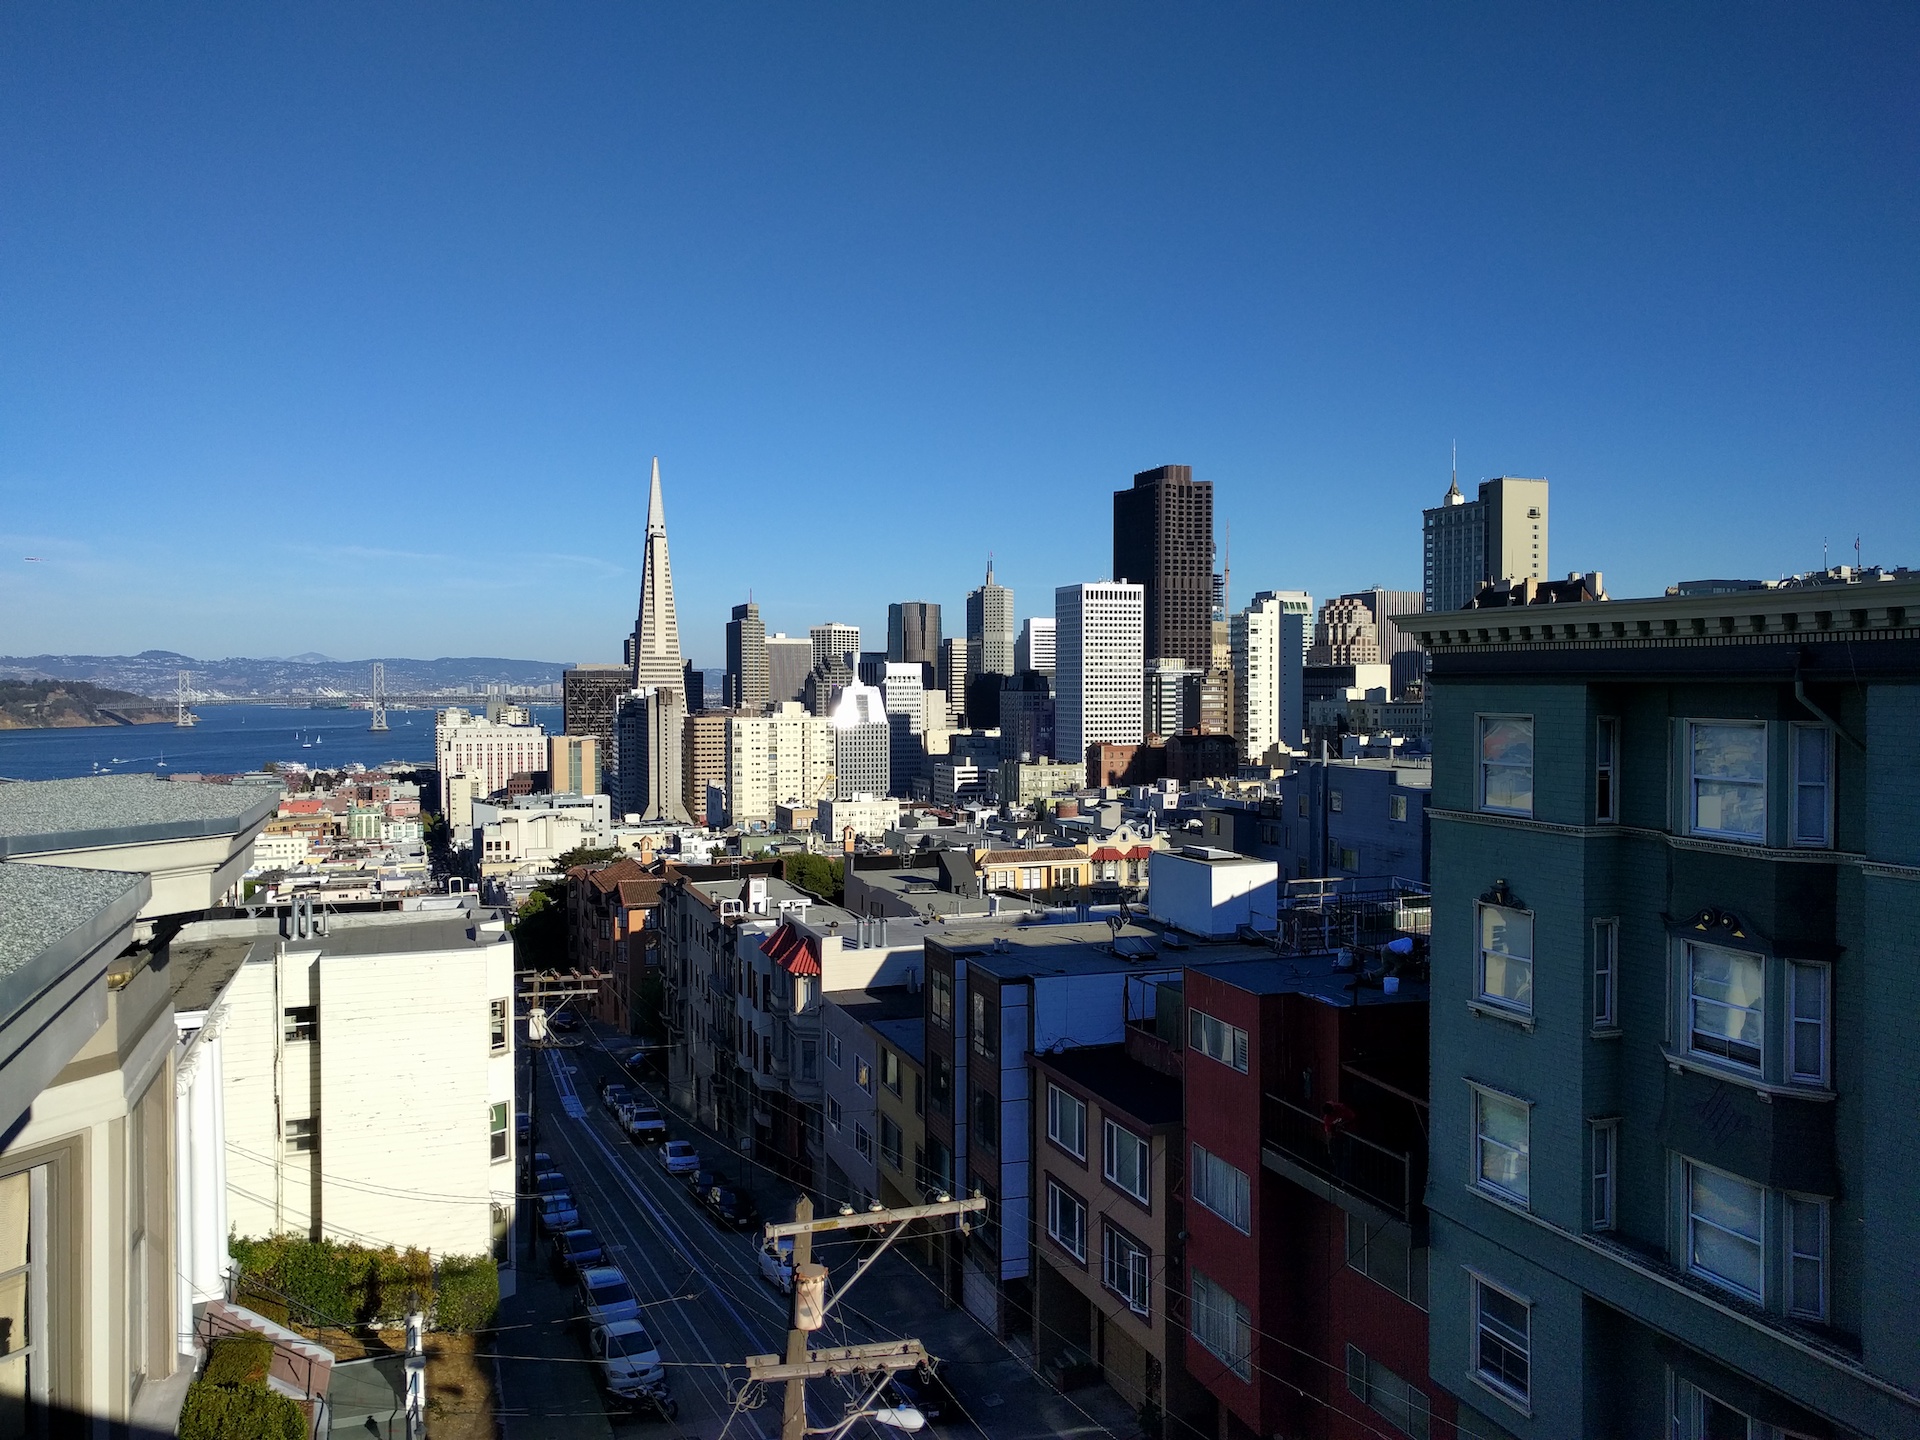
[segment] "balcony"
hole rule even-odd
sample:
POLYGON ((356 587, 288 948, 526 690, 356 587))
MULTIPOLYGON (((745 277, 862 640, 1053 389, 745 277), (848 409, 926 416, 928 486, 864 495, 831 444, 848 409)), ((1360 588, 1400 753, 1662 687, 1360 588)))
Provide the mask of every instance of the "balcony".
POLYGON ((1426 1178, 1424 1150, 1400 1151, 1358 1132, 1365 1122, 1342 1107, 1332 1107, 1324 1114, 1270 1094, 1263 1097, 1262 1165, 1347 1210, 1364 1207, 1405 1223, 1413 1223, 1420 1207, 1426 1178))

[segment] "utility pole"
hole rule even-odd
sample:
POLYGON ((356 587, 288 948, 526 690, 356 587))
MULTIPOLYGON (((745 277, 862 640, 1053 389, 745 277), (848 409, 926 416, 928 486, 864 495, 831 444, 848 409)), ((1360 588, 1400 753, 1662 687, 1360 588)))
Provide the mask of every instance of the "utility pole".
POLYGON ((845 1208, 837 1215, 816 1220, 811 1200, 803 1194, 796 1203, 792 1222, 768 1223, 763 1233, 767 1243, 790 1237, 794 1243, 791 1324, 784 1364, 778 1355, 747 1357, 748 1379, 768 1383, 783 1379, 786 1386, 781 1440, 803 1440, 806 1435, 805 1383, 808 1379, 855 1372, 889 1372, 914 1368, 928 1359, 922 1343, 914 1339, 816 1351, 808 1350, 808 1335, 821 1327, 827 1314, 913 1220, 964 1214, 986 1209, 986 1201, 979 1195, 956 1201, 943 1195, 932 1204, 889 1209, 876 1205, 864 1213, 845 1208), (811 1238, 814 1232, 880 1228, 891 1227, 878 1246, 858 1264, 851 1278, 829 1297, 826 1268, 812 1263, 811 1238))

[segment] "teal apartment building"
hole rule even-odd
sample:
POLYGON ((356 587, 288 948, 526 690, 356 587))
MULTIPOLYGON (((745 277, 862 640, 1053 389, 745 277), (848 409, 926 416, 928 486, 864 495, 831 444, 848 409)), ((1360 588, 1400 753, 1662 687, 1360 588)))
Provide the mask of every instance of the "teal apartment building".
POLYGON ((1428 648, 1433 709, 1429 1373, 1460 1400, 1460 1433, 1518 1437, 1625 1436, 1695 1440, 1920 1436, 1920 582, 1865 580, 1698 596, 1517 606, 1397 617, 1428 648))

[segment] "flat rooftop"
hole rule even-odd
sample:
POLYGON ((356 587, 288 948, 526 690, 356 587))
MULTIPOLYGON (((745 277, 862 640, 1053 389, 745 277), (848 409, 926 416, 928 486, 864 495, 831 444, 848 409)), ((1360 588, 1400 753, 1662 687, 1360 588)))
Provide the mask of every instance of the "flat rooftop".
POLYGON ((1065 1048, 1060 1052, 1033 1056, 1036 1064, 1082 1087, 1108 1108, 1118 1110, 1150 1127, 1179 1124, 1184 1116, 1182 1082, 1149 1067, 1126 1053, 1124 1044, 1065 1048))
POLYGON ((64 945, 77 959, 114 929, 131 922, 150 891, 146 875, 25 863, 0 863, 0 981, 27 968, 39 957, 64 945))
POLYGON ((1378 981, 1355 983, 1359 968, 1337 969, 1338 956, 1333 951, 1285 957, 1266 951, 1254 957, 1222 962, 1193 963, 1190 968, 1210 979, 1256 995, 1300 994, 1324 1004, 1340 1007, 1428 1002, 1429 983, 1402 978, 1396 993, 1386 993, 1378 981))
POLYGON ((254 784, 218 784, 165 780, 146 775, 118 775, 0 784, 0 859, 110 846, 238 834, 267 822, 276 812, 280 798, 279 787, 254 784))
POLYGON ((1105 921, 1024 924, 993 919, 930 929, 929 937, 948 951, 965 956, 969 965, 1009 980, 1029 976, 1092 974, 1121 970, 1177 969, 1201 963, 1271 956, 1269 948, 1236 942, 1206 945, 1183 936, 1170 945, 1161 927, 1133 920, 1116 930, 1105 921))
POLYGON ((910 1017, 917 1021, 923 1016, 923 1001, 919 992, 910 992, 905 986, 888 986, 875 988, 825 992, 822 997, 862 1024, 873 1025, 910 1017))

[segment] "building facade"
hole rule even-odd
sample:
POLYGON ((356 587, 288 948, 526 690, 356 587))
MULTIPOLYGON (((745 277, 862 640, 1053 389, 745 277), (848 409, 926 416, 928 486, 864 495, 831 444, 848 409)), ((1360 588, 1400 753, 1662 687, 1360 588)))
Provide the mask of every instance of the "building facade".
POLYGON ((599 761, 604 767, 611 764, 615 753, 614 721, 619 699, 631 689, 631 667, 623 664, 575 664, 562 675, 563 729, 568 736, 593 738, 596 742, 599 761))
POLYGON ((436 719, 436 765, 444 783, 452 776, 468 777, 476 796, 483 797, 506 789, 509 780, 514 774, 541 771, 548 761, 546 732, 537 724, 487 720, 460 707, 441 710, 436 719))
POLYGON ((873 686, 856 682, 839 688, 828 723, 831 729, 834 798, 850 798, 856 795, 890 795, 893 733, 882 692, 873 686))
POLYGON ((983 585, 968 594, 966 605, 967 629, 967 675, 993 674, 1004 675, 1014 673, 1014 596, 1012 590, 996 583, 990 560, 983 585))
POLYGON ((1055 633, 1055 621, 1053 617, 1029 617, 1024 623, 1015 645, 1014 673, 1033 671, 1051 675, 1056 666, 1055 633))
POLYGON ((767 705, 771 708, 787 702, 800 702, 803 698, 807 677, 812 668, 814 648, 811 640, 775 633, 766 639, 768 659, 769 689, 767 705))
POLYGON ((619 752, 617 799, 621 815, 636 815, 643 821, 690 822, 683 800, 685 768, 681 750, 687 719, 684 697, 676 687, 656 686, 634 691, 622 700, 616 721, 619 752))
POLYGON ((1407 622, 1428 647, 1434 708, 1431 1375, 1457 1395, 1479 1434, 1584 1434, 1893 1436, 1920 1434, 1920 1342, 1913 1306, 1920 1157, 1908 1119, 1920 1103, 1914 902, 1920 895, 1920 842, 1911 823, 1920 714, 1920 584, 1895 582, 1507 609, 1479 625, 1438 613, 1407 622))
POLYGON ((550 790, 558 793, 592 795, 602 792, 602 771, 600 742, 596 735, 562 735, 548 737, 547 770, 550 790))
POLYGON ((888 609, 887 657, 890 662, 906 662, 938 668, 941 648, 941 606, 933 602, 893 602, 888 609))
POLYGON ((658 457, 653 458, 642 560, 641 590, 633 639, 633 687, 639 689, 658 687, 672 690, 685 698, 682 690, 685 659, 681 651, 668 547, 658 457))
POLYGON ((1178 659, 1203 672, 1212 664, 1213 540, 1213 499, 1211 482, 1193 480, 1191 466, 1169 465, 1136 474, 1131 488, 1115 492, 1113 524, 1113 579, 1142 586, 1144 657, 1178 659))
POLYGON ((726 811, 724 817, 708 816, 708 823, 738 825, 755 821, 771 822, 776 804, 794 800, 813 802, 828 795, 834 770, 834 736, 827 719, 808 714, 798 703, 786 702, 762 717, 733 716, 727 720, 728 742, 725 785, 726 811))
POLYGON ((717 787, 724 795, 727 778, 729 722, 736 716, 726 711, 711 711, 686 716, 681 749, 683 773, 682 803, 691 824, 708 825, 708 799, 710 791, 717 787))
POLYGON ((1326 602, 1315 625, 1313 642, 1308 651, 1306 663, 1314 665, 1379 664, 1381 652, 1372 607, 1357 597, 1343 596, 1326 602))
POLYGON ((1549 572, 1548 481, 1500 476, 1480 483, 1477 500, 1467 501, 1458 488, 1456 476, 1440 506, 1423 511, 1424 610, 1430 612, 1460 609, 1467 605, 1482 584, 1502 579, 1544 579, 1549 572))
POLYGON ((1139 744, 1144 739, 1143 646, 1144 588, 1138 583, 1096 582, 1058 587, 1055 600, 1057 648, 1055 711, 1057 757, 1069 761, 1085 759, 1088 746, 1098 743, 1139 744))
POLYGON ((726 708, 745 713, 759 713, 768 705, 771 692, 768 639, 757 605, 750 601, 733 607, 725 629, 726 678, 722 703, 726 708))
POLYGON ((1235 712, 1232 729, 1246 758, 1257 761, 1279 744, 1297 748, 1305 730, 1301 675, 1304 664, 1312 606, 1311 596, 1302 591, 1265 591, 1255 595, 1247 609, 1230 617, 1230 650, 1233 675, 1232 697, 1235 712))

